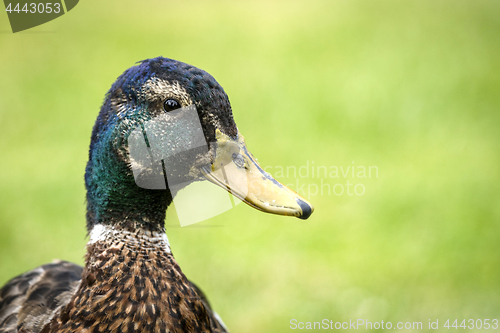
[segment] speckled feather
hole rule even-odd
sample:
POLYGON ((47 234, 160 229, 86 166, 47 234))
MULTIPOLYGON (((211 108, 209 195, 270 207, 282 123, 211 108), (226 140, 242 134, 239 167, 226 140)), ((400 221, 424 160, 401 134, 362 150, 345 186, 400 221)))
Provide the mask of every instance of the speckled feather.
POLYGON ((167 247, 155 237, 143 237, 149 232, 138 229, 128 236, 136 240, 125 239, 122 233, 118 233, 114 236, 88 245, 85 268, 83 272, 81 284, 68 305, 61 310, 41 332, 225 332, 214 316, 205 298, 187 279, 167 247))
POLYGON ((83 269, 79 266, 74 264, 62 261, 57 261, 53 263, 44 265, 21 275, 13 279, 0 290, 0 333, 27 332, 39 332, 60 308, 68 303, 79 285, 83 269))
MULTIPOLYGON (((131 169, 126 141, 132 130, 162 112, 162 101, 173 96, 184 106, 195 104, 207 142, 214 142, 216 128, 232 138, 237 132, 228 98, 221 86, 208 73, 190 65, 173 60, 159 57, 143 61, 123 73, 112 86, 107 95, 93 129, 85 178, 87 193, 87 229, 90 235, 84 268, 65 262, 58 262, 42 266, 11 280, 0 291, 0 333, 23 332, 227 332, 201 291, 185 277, 171 252, 165 235, 164 222, 166 210, 172 201, 170 190, 148 190, 136 186, 131 169)), ((209 153, 204 156, 193 155, 191 160, 181 160, 177 163, 205 163, 213 157, 209 153)), ((196 181, 197 175, 190 174, 183 180, 196 181)))

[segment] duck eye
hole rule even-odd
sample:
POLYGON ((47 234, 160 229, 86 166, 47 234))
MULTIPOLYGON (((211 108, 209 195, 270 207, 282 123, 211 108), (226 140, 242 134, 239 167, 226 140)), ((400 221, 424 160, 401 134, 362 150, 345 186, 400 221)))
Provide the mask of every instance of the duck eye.
POLYGON ((180 104, 177 100, 173 99, 166 99, 164 103, 164 110, 168 112, 179 108, 182 106, 180 104))

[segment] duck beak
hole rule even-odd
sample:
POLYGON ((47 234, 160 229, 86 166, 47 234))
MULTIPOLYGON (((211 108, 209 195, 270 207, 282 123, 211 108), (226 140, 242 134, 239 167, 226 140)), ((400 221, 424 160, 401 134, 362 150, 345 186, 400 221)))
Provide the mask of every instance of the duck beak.
POLYGON ((307 219, 313 213, 314 209, 310 203, 295 192, 279 182, 261 168, 246 146, 243 136, 238 132, 236 140, 224 134, 220 130, 216 129, 216 142, 214 147, 215 151, 215 158, 213 164, 202 168, 203 175, 211 182, 227 190, 227 191, 247 204, 261 211, 278 215, 293 216, 303 219, 307 219))

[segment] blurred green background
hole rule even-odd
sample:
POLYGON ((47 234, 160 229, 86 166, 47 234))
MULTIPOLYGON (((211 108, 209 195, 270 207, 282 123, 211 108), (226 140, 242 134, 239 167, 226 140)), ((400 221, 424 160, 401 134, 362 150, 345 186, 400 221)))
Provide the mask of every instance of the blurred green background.
POLYGON ((232 103, 235 119, 249 146, 261 164, 272 168, 310 166, 342 167, 377 166, 378 177, 365 178, 339 175, 296 177, 278 174, 280 182, 303 185, 302 194, 314 204, 316 211, 308 221, 264 214, 244 205, 192 227, 180 228, 172 211, 168 213, 167 231, 174 253, 187 276, 201 286, 232 332, 290 332, 290 320, 306 321, 364 319, 375 321, 422 321, 426 329, 429 320, 500 318, 500 2, 492 0, 456 1, 217 1, 81 1, 71 12, 49 23, 12 35, 6 13, 0 15, 0 285, 22 272, 57 258, 83 263, 85 236, 84 172, 91 130, 105 93, 118 75, 139 60, 161 55, 190 63, 211 73, 223 85, 232 103), (322 184, 344 184, 348 182, 364 186, 364 195, 328 194, 322 184))

